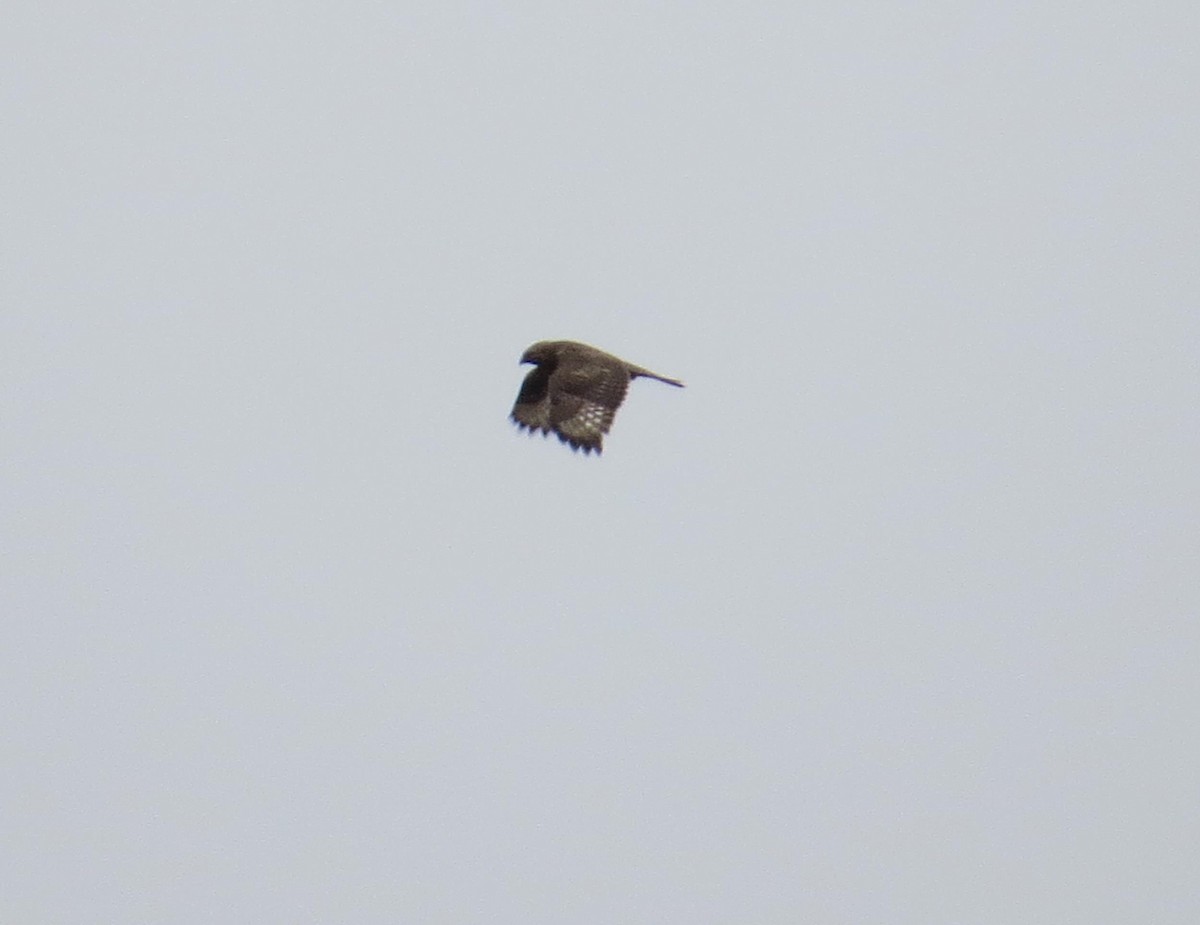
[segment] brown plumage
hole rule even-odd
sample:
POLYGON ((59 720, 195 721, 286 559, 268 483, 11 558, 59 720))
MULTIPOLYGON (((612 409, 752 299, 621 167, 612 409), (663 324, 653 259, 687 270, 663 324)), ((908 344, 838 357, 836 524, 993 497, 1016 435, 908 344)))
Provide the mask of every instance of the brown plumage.
POLYGON ((512 420, 521 428, 533 432, 554 433, 574 450, 601 453, 603 436, 609 431, 616 412, 625 397, 630 380, 639 377, 652 378, 681 388, 682 382, 653 373, 586 344, 569 341, 543 341, 530 346, 521 357, 521 363, 536 364, 524 380, 511 414, 512 420))

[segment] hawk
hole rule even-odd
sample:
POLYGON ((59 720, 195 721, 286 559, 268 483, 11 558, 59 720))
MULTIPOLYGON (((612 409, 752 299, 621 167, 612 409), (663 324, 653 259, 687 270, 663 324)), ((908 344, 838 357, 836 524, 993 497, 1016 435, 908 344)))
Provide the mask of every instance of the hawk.
POLYGON ((658 375, 591 346, 573 341, 544 341, 533 344, 523 354, 520 362, 535 364, 524 380, 510 416, 520 429, 547 434, 553 432, 574 451, 602 453, 602 437, 609 431, 616 412, 625 397, 630 380, 645 376, 678 387, 683 387, 683 382, 658 375))

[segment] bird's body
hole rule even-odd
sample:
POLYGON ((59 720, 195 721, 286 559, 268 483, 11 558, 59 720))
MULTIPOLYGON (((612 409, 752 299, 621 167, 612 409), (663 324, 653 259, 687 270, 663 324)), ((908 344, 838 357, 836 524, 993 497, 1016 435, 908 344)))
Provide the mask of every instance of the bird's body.
POLYGON ((652 378, 681 388, 683 382, 664 377, 586 344, 570 341, 543 341, 528 347, 520 362, 536 364, 523 382, 511 415, 518 428, 555 434, 574 450, 601 453, 603 436, 609 431, 616 412, 624 399, 630 380, 640 377, 652 378))

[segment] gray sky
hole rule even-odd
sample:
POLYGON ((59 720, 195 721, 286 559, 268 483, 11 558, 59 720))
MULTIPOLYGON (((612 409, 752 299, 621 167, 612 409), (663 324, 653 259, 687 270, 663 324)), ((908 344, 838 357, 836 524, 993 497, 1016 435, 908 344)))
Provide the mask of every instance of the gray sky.
POLYGON ((1200 145, 1196 9, 1179 3, 70 4, 17 2, 3 13, 0 259, 0 585, 4 827, 0 920, 23 923, 394 922, 631 923, 1192 923, 1200 919, 1200 679, 1200 313, 1200 145), (579 338, 688 383, 686 391, 638 380, 599 460, 517 433, 506 419, 529 342, 579 338))

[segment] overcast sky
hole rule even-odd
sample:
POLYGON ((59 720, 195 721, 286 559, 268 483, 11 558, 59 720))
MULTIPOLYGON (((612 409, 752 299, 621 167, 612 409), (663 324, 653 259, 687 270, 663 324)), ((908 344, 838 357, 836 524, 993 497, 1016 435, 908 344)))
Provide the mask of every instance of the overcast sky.
POLYGON ((1057 923, 1200 922, 1200 105, 1200 15, 1191 3, 245 3, 202 3, 10 3, 0 27, 0 550, 1 920, 14 923, 1057 923), (688 385, 635 381, 600 459, 518 433, 508 420, 525 346, 548 337, 585 340, 688 385))

